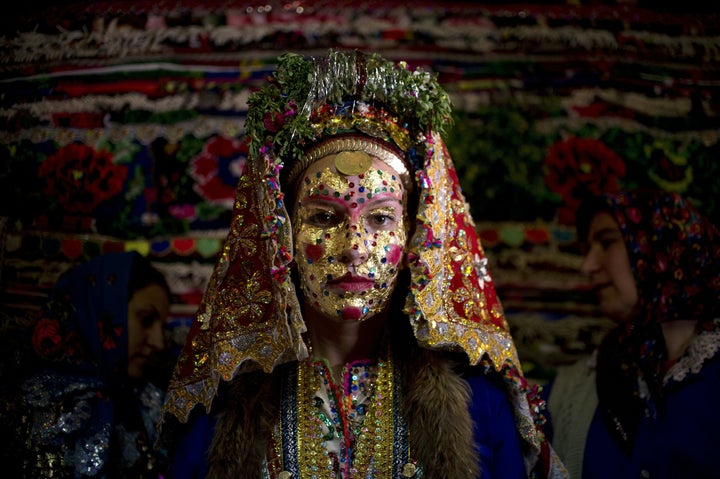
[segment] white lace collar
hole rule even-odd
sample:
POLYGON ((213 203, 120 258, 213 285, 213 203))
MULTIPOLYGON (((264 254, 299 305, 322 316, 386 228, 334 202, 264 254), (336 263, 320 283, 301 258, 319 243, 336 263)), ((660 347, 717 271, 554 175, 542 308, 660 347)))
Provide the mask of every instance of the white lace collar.
POLYGON ((720 318, 714 320, 715 326, 712 331, 704 331, 700 333, 691 341, 685 354, 668 370, 663 379, 663 386, 667 386, 671 382, 682 382, 689 375, 693 375, 699 373, 704 363, 715 356, 720 350, 720 318))

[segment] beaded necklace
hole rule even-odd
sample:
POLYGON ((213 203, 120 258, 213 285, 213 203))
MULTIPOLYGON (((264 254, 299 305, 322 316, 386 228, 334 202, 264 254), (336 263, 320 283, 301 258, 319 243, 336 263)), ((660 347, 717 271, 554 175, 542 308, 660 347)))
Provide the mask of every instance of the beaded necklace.
MULTIPOLYGON (((394 367, 389 353, 386 359, 378 360, 378 375, 362 425, 355 435, 350 423, 349 408, 335 386, 331 388, 336 416, 340 420, 338 435, 342 431, 344 457, 340 459, 343 479, 354 479, 372 476, 379 479, 392 477, 394 436, 393 383, 394 367)), ((310 359, 299 363, 297 371, 297 462, 301 478, 332 479, 336 478, 333 460, 328 453, 325 441, 330 440, 335 429, 320 411, 315 402, 315 394, 321 387, 322 377, 316 373, 315 364, 310 359), (323 426, 331 431, 325 434, 323 426)), ((326 368, 325 374, 330 375, 326 368)))

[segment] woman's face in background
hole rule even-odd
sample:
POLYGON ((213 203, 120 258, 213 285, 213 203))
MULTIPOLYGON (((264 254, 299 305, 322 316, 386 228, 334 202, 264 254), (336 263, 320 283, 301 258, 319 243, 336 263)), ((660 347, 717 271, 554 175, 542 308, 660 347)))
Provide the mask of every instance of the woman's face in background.
POLYGON ((322 158, 311 165, 299 180, 293 218, 295 248, 301 286, 306 306, 328 318, 351 321, 362 321, 374 316, 385 309, 393 292, 404 253, 408 230, 405 214, 406 196, 399 174, 383 162, 362 152, 344 152, 322 158), (357 174, 344 174, 336 166, 336 159, 340 154, 354 162, 357 174))
POLYGON ((607 212, 601 211, 594 216, 590 224, 586 240, 587 250, 580 270, 590 277, 591 283, 597 295, 601 311, 611 319, 620 322, 630 319, 634 312, 639 299, 637 285, 632 271, 626 246, 619 225, 612 215, 607 212))
POLYGON ((152 355, 165 349, 164 334, 164 325, 169 312, 169 298, 165 288, 156 284, 151 284, 134 292, 128 304, 128 354, 127 375, 132 378, 139 378, 143 376, 145 368, 152 355))

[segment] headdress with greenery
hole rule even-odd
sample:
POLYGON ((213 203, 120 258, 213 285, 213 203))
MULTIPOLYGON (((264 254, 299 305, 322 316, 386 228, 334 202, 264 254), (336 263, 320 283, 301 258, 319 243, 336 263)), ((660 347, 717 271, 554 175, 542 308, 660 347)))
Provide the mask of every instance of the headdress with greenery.
POLYGON ((451 105, 449 97, 439 85, 434 75, 419 69, 411 71, 404 62, 396 64, 376 54, 367 54, 357 51, 333 51, 326 56, 310 59, 291 53, 280 56, 277 68, 268 85, 251 95, 246 126, 250 141, 250 152, 252 156, 269 155, 275 162, 288 164, 301 157, 308 147, 326 137, 346 133, 360 133, 390 141, 406 153, 414 168, 418 168, 427 148, 425 144, 430 132, 442 134, 451 121, 451 105))

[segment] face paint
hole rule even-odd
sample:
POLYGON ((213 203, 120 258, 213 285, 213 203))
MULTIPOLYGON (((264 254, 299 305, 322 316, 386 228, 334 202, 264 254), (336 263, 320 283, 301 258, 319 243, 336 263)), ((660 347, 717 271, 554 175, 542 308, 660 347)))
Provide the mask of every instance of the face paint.
MULTIPOLYGON (((407 231, 404 190, 397 173, 380 160, 367 156, 372 161, 362 162, 364 172, 348 175, 340 173, 335 163, 335 155, 330 155, 312 164, 305 173, 298 191, 297 202, 293 219, 296 255, 302 291, 307 305, 328 318, 362 321, 375 315, 385 308, 393 292, 405 247, 407 231)), ((344 164, 343 171, 348 171, 344 164)))

